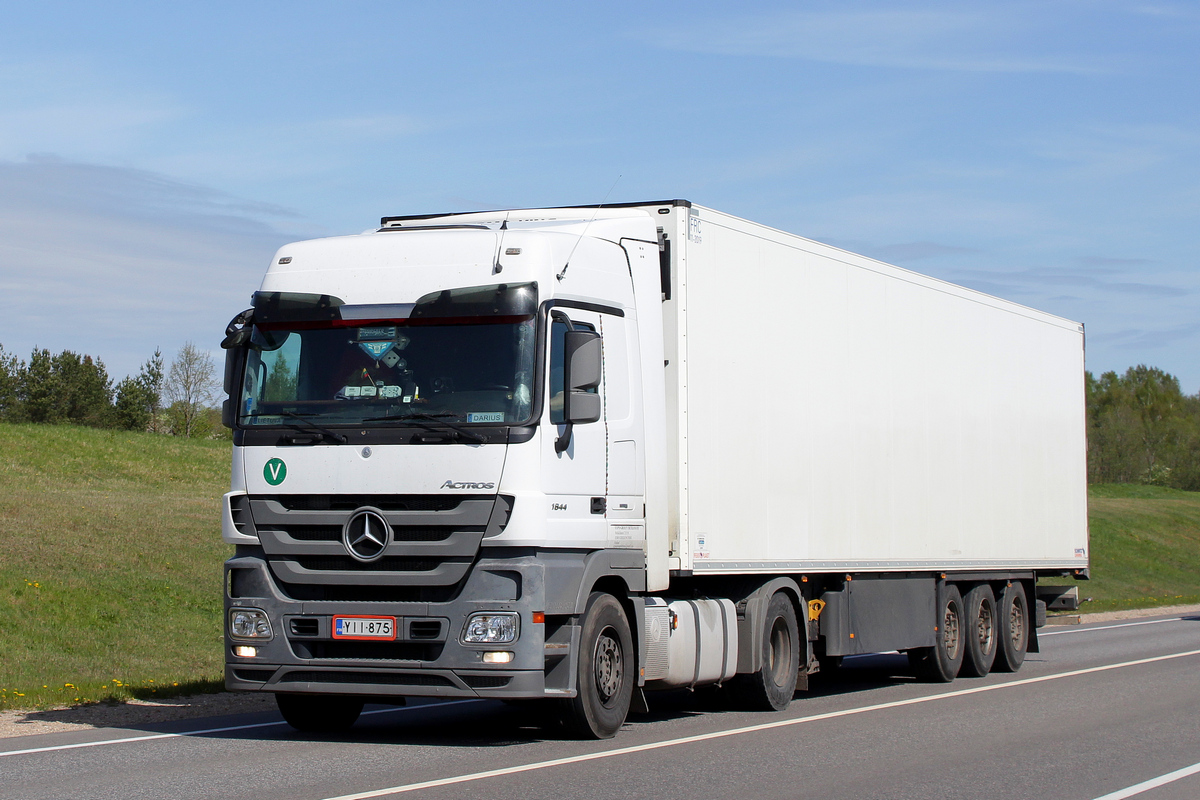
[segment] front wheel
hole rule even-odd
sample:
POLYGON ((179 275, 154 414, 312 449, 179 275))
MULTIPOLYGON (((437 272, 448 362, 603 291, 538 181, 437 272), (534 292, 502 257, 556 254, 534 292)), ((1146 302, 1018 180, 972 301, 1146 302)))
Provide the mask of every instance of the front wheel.
POLYGON ((286 722, 298 731, 329 733, 344 731, 354 724, 361 713, 364 703, 361 699, 349 696, 292 694, 276 693, 275 698, 279 709, 286 722))
POLYGON ((595 592, 590 595, 583 617, 577 672, 577 697, 564 701, 562 719, 567 731, 584 738, 604 739, 613 737, 624 722, 629 711, 635 682, 637 665, 629 623, 623 608, 616 598, 606 593, 595 592))

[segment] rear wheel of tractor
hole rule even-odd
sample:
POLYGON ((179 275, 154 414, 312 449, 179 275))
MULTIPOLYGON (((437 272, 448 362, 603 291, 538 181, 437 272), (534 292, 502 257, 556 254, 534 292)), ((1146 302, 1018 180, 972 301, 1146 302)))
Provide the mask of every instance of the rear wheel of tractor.
POLYGON ((762 665, 758 672, 736 676, 734 684, 743 706, 758 710, 771 711, 782 711, 790 704, 796 689, 799 666, 799 630, 794 606, 786 594, 777 591, 772 597, 768 605, 764 619, 762 665))
POLYGON ((313 695, 277 693, 275 696, 278 707, 286 722, 298 731, 332 733, 347 730, 355 723, 361 712, 364 704, 362 700, 354 697, 333 695, 313 695))
POLYGON ((908 658, 917 678, 926 682, 945 683, 953 681, 960 669, 964 658, 963 625, 963 601, 959 591, 955 586, 945 585, 938 594, 937 632, 934 646, 908 650, 908 658))
POLYGON ((590 596, 583 617, 577 673, 577 697, 563 701, 562 720, 568 732, 583 738, 605 739, 614 736, 624 722, 629 711, 636 677, 636 659, 629 623, 623 608, 616 598, 606 593, 596 592, 590 596))
POLYGON ((1000 672, 1016 672, 1022 666, 1028 646, 1030 619, 1027 599, 1024 587, 1020 582, 1013 582, 1005 590, 998 608, 999 632, 999 644, 993 670, 1000 672))
POLYGON ((960 675, 970 677, 985 677, 991 669, 996 656, 998 639, 997 630, 996 606, 991 586, 981 583, 970 590, 964 600, 965 620, 964 633, 965 653, 960 675))

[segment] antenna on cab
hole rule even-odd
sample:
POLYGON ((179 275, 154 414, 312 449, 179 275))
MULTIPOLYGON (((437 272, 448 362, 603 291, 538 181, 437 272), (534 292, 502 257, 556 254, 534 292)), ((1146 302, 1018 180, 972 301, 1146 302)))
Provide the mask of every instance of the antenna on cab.
POLYGON ((561 282, 565 275, 575 251, 591 224, 595 219, 599 211, 604 205, 613 190, 623 175, 619 175, 604 197, 601 203, 595 209, 592 216, 579 235, 569 254, 563 269, 556 275, 556 279, 561 282))

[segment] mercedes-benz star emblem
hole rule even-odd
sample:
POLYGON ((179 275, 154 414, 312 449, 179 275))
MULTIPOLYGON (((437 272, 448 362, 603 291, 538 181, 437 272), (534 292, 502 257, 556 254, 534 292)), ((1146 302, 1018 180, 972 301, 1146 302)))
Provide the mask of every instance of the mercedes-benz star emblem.
POLYGON ((342 541, 348 553, 357 560, 363 562, 373 562, 382 556, 391 540, 392 532, 389 524, 379 511, 374 509, 360 509, 352 515, 345 525, 342 534, 342 541))

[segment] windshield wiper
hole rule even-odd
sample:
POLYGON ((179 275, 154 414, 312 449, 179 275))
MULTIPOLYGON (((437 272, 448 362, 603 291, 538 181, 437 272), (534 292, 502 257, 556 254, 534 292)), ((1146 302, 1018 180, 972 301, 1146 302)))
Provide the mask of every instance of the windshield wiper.
MULTIPOLYGON (((285 410, 281 412, 281 415, 295 419, 308 426, 313 430, 339 443, 344 444, 348 442, 348 438, 345 436, 315 423, 303 416, 294 412, 285 410)), ((299 426, 290 425, 287 427, 299 428, 299 426)))
MULTIPOLYGON (((438 414, 418 413, 412 413, 396 416, 383 416, 366 418, 362 422, 379 421, 409 421, 433 423, 438 426, 444 426, 467 438, 480 443, 487 443, 487 437, 443 418, 456 415, 449 413, 438 414)), ((426 425, 427 429, 434 426, 426 425)))

